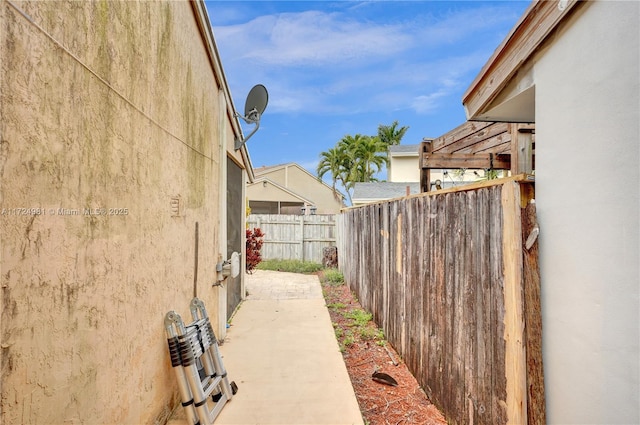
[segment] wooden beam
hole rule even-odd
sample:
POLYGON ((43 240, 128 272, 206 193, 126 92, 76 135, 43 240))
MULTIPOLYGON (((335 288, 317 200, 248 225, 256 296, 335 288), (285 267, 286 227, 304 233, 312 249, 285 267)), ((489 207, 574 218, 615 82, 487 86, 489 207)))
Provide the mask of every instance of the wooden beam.
POLYGON ((471 135, 481 131, 486 128, 494 124, 490 122, 476 122, 468 121, 450 131, 433 140, 433 148, 435 152, 471 135))
MULTIPOLYGON (((386 204, 390 201, 402 199, 410 199, 428 196, 438 196, 443 194, 464 192, 478 190, 478 189, 506 184, 508 182, 520 182, 535 183, 535 175, 522 174, 521 175, 511 176, 502 178, 487 180, 483 180, 466 184, 433 191, 426 193, 413 194, 408 197, 401 197, 376 201, 370 203, 365 205, 381 205, 386 204)), ((361 208, 364 206, 351 206, 340 209, 341 212, 345 212, 354 209, 361 208)), ((523 187, 532 186, 534 185, 523 185, 523 187)))
POLYGON ((452 153, 459 154, 485 154, 490 153, 497 154, 502 153, 510 155, 511 143, 511 135, 506 132, 492 138, 452 153))
POLYGON ((506 350, 505 359, 505 366, 507 385, 506 403, 507 417, 507 424, 527 425, 527 367, 526 362, 524 304, 522 236, 521 231, 520 185, 516 182, 506 182, 502 188, 503 228, 504 303, 504 337, 506 350))
POLYGON ((510 169, 511 165, 510 156, 502 154, 461 154, 439 153, 422 153, 422 162, 421 160, 422 169, 453 169, 457 168, 482 169, 510 169))
POLYGON ((487 143, 499 144, 503 143, 504 136, 509 136, 509 123, 491 123, 491 124, 476 131, 455 139, 448 140, 446 145, 443 145, 438 148, 434 147, 434 152, 449 153, 453 153, 460 150, 469 148, 467 152, 474 153, 482 149, 474 149, 474 147, 482 144, 486 150, 487 143))
POLYGON ((532 173, 533 169, 533 130, 527 127, 517 124, 510 124, 511 142, 511 174, 532 173))
POLYGON ((431 154, 433 145, 431 141, 422 141, 420 148, 420 155, 419 159, 420 163, 420 189, 421 193, 429 192, 431 188, 430 175, 430 169, 423 167, 423 162, 425 155, 427 156, 431 154))

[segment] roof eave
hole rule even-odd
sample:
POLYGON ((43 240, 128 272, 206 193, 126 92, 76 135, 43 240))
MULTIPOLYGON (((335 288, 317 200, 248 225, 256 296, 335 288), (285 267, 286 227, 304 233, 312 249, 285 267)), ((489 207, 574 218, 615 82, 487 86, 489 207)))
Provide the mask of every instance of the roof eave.
POLYGON ((492 102, 509 83, 520 68, 534 53, 561 21, 567 17, 574 9, 576 5, 584 2, 576 0, 565 0, 555 1, 535 0, 530 5, 518 22, 494 52, 464 94, 462 101, 468 120, 487 120, 481 115, 492 107, 492 102))

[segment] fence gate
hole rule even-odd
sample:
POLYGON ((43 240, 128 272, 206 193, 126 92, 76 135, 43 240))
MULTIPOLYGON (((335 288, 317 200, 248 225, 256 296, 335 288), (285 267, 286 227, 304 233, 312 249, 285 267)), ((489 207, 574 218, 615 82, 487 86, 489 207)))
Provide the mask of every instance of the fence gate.
POLYGON ((335 215, 288 215, 250 214, 247 221, 250 229, 259 228, 265 233, 261 254, 263 259, 279 259, 308 261, 322 263, 323 248, 336 245, 336 228, 335 215))

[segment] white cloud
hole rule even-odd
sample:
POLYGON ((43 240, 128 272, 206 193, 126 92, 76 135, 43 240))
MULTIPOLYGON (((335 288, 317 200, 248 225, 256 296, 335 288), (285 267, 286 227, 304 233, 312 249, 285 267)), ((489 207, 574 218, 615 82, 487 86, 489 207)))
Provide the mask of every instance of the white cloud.
POLYGON ((422 95, 414 97, 411 103, 411 107, 419 114, 426 114, 432 112, 437 109, 438 105, 438 99, 444 97, 448 94, 446 90, 442 90, 426 95, 422 95))
POLYGON ((349 19, 338 13, 329 13, 318 11, 307 11, 299 13, 289 13, 261 16, 243 24, 220 27, 215 31, 220 43, 231 44, 235 57, 280 67, 287 66, 313 66, 367 60, 377 60, 404 50, 411 37, 401 25, 381 25, 370 22, 361 22, 349 19))
POLYGON ((404 19, 376 22, 340 12, 307 11, 263 15, 243 23, 214 28, 227 74, 230 80, 246 86, 241 88, 244 92, 257 82, 265 84, 270 92, 269 113, 293 113, 348 114, 366 111, 413 110, 420 114, 428 114, 437 109, 444 97, 463 90, 479 67, 485 62, 493 46, 484 47, 481 51, 472 48, 467 40, 478 31, 487 30, 512 19, 498 6, 450 12, 443 18, 417 14, 404 19))

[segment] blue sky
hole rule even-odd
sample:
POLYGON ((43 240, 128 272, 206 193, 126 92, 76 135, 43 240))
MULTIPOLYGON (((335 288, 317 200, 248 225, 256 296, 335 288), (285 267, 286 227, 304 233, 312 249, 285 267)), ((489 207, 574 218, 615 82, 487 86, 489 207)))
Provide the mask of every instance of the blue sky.
MULTIPOLYGON (((425 137, 440 136, 465 121, 465 113, 461 103, 462 95, 496 48, 521 16, 530 2, 495 1, 491 2, 402 1, 207 1, 207 8, 224 69, 237 111, 243 112, 245 96, 256 83, 264 84, 269 92, 269 103, 261 121, 260 129, 247 144, 254 167, 295 162, 315 173, 320 153, 332 147, 347 134, 375 135, 379 124, 387 125, 397 120, 401 126, 410 126, 401 144, 417 144, 425 137)), ((253 127, 243 124, 244 131, 247 135, 253 127)))

